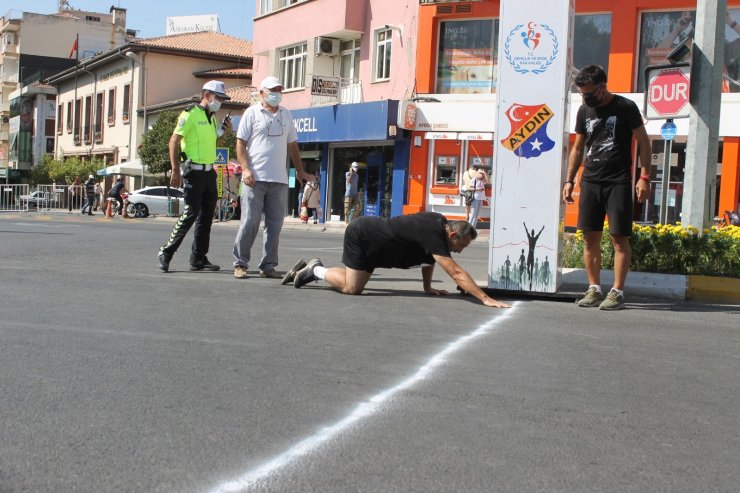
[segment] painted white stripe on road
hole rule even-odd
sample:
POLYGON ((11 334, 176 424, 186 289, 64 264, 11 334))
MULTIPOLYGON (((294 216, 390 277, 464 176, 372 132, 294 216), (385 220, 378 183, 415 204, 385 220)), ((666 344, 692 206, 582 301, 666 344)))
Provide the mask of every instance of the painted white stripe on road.
POLYGON ((273 474, 301 457, 313 452, 328 441, 336 437, 363 419, 376 414, 381 407, 399 393, 408 389, 427 378, 432 372, 440 367, 455 353, 461 350, 474 339, 487 335, 511 315, 519 303, 514 302, 511 309, 505 310, 498 316, 470 333, 459 338, 449 344, 441 351, 433 356, 411 376, 394 386, 381 391, 360 404, 346 416, 337 422, 321 429, 317 432, 295 444, 285 451, 252 470, 246 472, 237 478, 225 481, 211 489, 209 493, 232 493, 244 491, 255 486, 273 474))

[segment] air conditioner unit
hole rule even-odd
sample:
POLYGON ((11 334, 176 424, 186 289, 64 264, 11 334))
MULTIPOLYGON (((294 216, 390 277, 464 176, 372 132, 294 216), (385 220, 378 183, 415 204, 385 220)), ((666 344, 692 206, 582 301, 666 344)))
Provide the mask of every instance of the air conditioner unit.
POLYGON ((339 47, 340 41, 336 39, 324 37, 315 37, 315 52, 316 56, 322 55, 329 56, 335 56, 339 54, 339 47))

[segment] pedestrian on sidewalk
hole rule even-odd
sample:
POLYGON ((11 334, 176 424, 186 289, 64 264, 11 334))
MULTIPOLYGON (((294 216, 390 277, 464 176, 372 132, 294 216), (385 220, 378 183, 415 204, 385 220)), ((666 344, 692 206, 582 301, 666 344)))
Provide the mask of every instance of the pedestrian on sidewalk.
POLYGON ((78 176, 76 176, 72 184, 70 184, 67 190, 68 194, 68 213, 71 213, 73 209, 78 207, 81 200, 80 180, 78 176))
POLYGON ((344 204, 345 224, 349 224, 354 217, 357 203, 359 176, 359 163, 352 161, 349 171, 345 173, 345 187, 344 204))
POLYGON ((278 77, 268 76, 260 84, 260 102, 251 106, 245 111, 238 127, 236 149, 239 162, 242 168, 241 224, 236 236, 233 250, 234 262, 234 278, 246 280, 248 266, 251 259, 251 249, 258 233, 261 218, 264 212, 263 254, 259 264, 260 277, 278 279, 283 277, 277 273, 279 236, 285 219, 288 188, 288 172, 285 164, 289 155, 296 170, 296 177, 301 188, 304 180, 309 180, 314 177, 304 170, 297 141, 297 134, 290 111, 281 105, 283 86, 278 77))
POLYGON ((99 182, 96 182, 94 186, 94 203, 93 208, 96 212, 98 210, 99 206, 102 201, 102 188, 99 182))
POLYGON ((303 199, 302 205, 306 207, 307 211, 307 217, 304 223, 308 223, 308 217, 313 217, 313 224, 318 224, 318 211, 320 207, 320 190, 318 177, 314 176, 313 180, 307 180, 306 184, 304 188, 303 199))
POLYGON ((476 284, 469 274, 452 259, 451 252, 460 253, 477 237, 477 231, 467 221, 449 221, 439 213, 423 212, 411 215, 400 216, 389 219, 367 216, 360 217, 350 223, 345 231, 342 261, 346 267, 325 268, 319 259, 314 257, 307 262, 299 260, 283 279, 283 284, 294 283, 294 287, 299 288, 313 281, 324 280, 334 289, 342 294, 357 295, 362 292, 376 268, 408 268, 420 266, 424 293, 431 295, 448 295, 448 291, 432 288, 434 266, 437 262, 463 291, 474 296, 487 306, 492 307, 506 308, 511 306, 491 298, 476 284))
POLYGON ((81 207, 81 214, 93 215, 92 210, 96 195, 95 190, 95 186, 96 184, 93 175, 89 175, 88 179, 85 183, 85 195, 86 200, 85 204, 81 207))
POLYGON ((566 178, 562 191, 563 200, 569 204, 575 203, 572 197, 577 173, 582 161, 584 165, 580 188, 578 227, 584 234, 584 262, 589 284, 587 291, 577 304, 582 307, 598 307, 603 310, 624 309, 624 286, 631 261, 631 244, 633 211, 632 178, 632 140, 634 136, 639 146, 640 177, 636 180, 635 191, 638 203, 645 202, 649 192, 651 148, 639 109, 632 101, 607 91, 607 73, 598 65, 589 65, 580 70, 574 81, 584 101, 577 113, 575 141, 570 153, 566 178), (605 298, 600 287, 601 243, 605 214, 608 218, 611 241, 614 248, 614 284, 605 298))

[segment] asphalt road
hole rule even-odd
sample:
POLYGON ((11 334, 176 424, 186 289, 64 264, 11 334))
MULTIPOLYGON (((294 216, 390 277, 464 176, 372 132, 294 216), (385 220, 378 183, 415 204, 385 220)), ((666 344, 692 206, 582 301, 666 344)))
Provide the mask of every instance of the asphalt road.
MULTIPOLYGON (((175 272, 160 274, 156 268, 156 250, 169 234, 170 221, 0 215, 0 492, 211 492, 234 491, 311 492, 736 492, 740 483, 740 328, 738 307, 667 303, 643 299, 618 314, 578 308, 570 303, 513 299, 513 310, 488 309, 466 296, 430 297, 420 295, 420 271, 379 270, 362 296, 342 296, 317 283, 299 290, 265 279, 235 280, 229 268, 217 273, 186 272, 190 236, 172 263, 175 272)), ((341 234, 285 230, 281 242, 282 269, 299 257, 317 254, 328 264, 337 264, 341 255, 341 234)), ((227 268, 236 225, 214 224, 210 260, 227 268)), ((478 279, 486 279, 487 244, 479 240, 457 258, 478 279)), ((440 271, 435 286, 455 291, 453 283, 440 271)))

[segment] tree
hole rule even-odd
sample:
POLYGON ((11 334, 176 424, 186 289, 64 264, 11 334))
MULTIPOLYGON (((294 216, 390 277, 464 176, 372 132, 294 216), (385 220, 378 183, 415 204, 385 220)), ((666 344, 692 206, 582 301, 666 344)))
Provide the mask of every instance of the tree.
POLYGON ((151 174, 164 173, 170 168, 169 149, 169 141, 177 123, 178 113, 172 112, 163 112, 152 126, 150 130, 143 136, 142 147, 139 154, 143 163, 148 165, 151 174))
POLYGON ((105 165, 101 159, 84 159, 79 156, 72 156, 62 160, 58 160, 54 159, 50 156, 45 156, 43 162, 38 166, 34 167, 32 174, 33 183, 48 183, 52 182, 61 183, 72 183, 77 176, 81 181, 85 181, 88 175, 95 175, 97 170, 103 168, 105 165))

